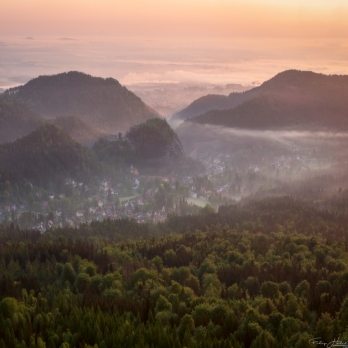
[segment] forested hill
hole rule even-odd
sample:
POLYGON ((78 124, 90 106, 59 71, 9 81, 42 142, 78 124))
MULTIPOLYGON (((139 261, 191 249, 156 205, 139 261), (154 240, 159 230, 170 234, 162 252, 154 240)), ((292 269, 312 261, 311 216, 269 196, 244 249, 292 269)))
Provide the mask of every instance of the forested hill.
POLYGON ((36 130, 14 142, 0 145, 0 184, 9 180, 12 184, 22 185, 26 180, 41 188, 60 187, 68 177, 86 184, 93 178, 108 175, 115 170, 124 170, 128 171, 131 165, 139 166, 143 170, 147 170, 152 173, 162 169, 163 173, 176 172, 190 173, 202 170, 200 163, 189 158, 185 157, 180 141, 175 133, 165 120, 157 118, 151 119, 130 129, 125 136, 120 135, 114 141, 101 138, 90 148, 85 147, 72 138, 84 138, 90 136, 94 137, 99 134, 76 117, 68 116, 56 118, 53 122, 47 122, 36 130))
MULTIPOLYGON (((218 125, 231 127, 255 129, 277 129, 282 128, 348 130, 348 118, 347 114, 348 104, 348 76, 326 75, 303 71, 290 70, 281 73, 258 87, 240 95, 238 104, 229 109, 212 104, 210 111, 191 120, 193 122, 218 125), (221 108, 226 110, 211 110, 221 108)), ((231 95, 227 98, 238 98, 231 95)))
POLYGON ((177 135, 169 125, 165 119, 158 119, 154 118, 132 128, 128 131, 126 136, 128 141, 130 142, 136 153, 139 158, 145 158, 149 160, 160 160, 166 158, 173 158, 182 157, 184 153, 181 143, 177 135))
POLYGON ((44 120, 40 118, 38 114, 30 109, 23 101, 12 99, 8 99, 0 100, 0 143, 3 143, 12 141, 27 134, 36 129, 43 124, 44 120))
POLYGON ((81 144, 87 145, 91 145, 101 137, 104 133, 96 127, 91 126, 76 116, 66 115, 62 116, 56 118, 53 122, 53 124, 63 129, 67 133, 74 139, 81 144))
POLYGON ((33 184, 42 187, 46 187, 51 183, 63 182, 68 177, 72 177, 76 179, 85 180, 95 171, 96 163, 93 153, 88 149, 78 143, 61 129, 51 124, 45 124, 30 134, 11 143, 5 144, 0 146, 0 176, 2 181, 9 180, 14 183, 23 181, 25 179, 29 181, 33 184))
POLYGON ((93 151, 103 165, 108 167, 111 165, 120 168, 133 165, 140 169, 143 173, 147 173, 153 175, 160 172, 167 173, 175 172, 184 175, 200 174, 203 170, 201 163, 186 156, 183 150, 180 140, 174 131, 164 119, 155 118, 133 127, 123 137, 120 133, 118 138, 113 140, 105 138, 101 138, 93 145, 93 151))
POLYGON ((131 126, 147 120, 147 119, 159 116, 157 112, 146 105, 141 99, 121 85, 118 81, 112 78, 98 78, 79 72, 74 71, 50 76, 41 76, 30 81, 25 85, 6 90, 2 98, 12 95, 29 103, 33 110, 45 118, 52 118, 67 114, 76 116, 92 125, 109 132, 122 131, 127 129, 131 126))
POLYGON ((210 94, 205 96, 201 97, 194 101, 188 106, 184 109, 171 116, 172 120, 183 120, 204 114, 206 112, 212 109, 218 109, 222 108, 220 107, 221 103, 229 98, 227 96, 215 94, 210 94))

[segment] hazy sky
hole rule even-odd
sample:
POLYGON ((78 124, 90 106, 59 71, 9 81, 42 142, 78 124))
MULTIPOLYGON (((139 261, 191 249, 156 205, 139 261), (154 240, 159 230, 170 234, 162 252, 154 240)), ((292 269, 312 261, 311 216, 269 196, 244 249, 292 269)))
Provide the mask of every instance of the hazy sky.
POLYGON ((341 0, 188 0, 51 0, 12 0, 2 2, 0 16, 0 32, 4 35, 20 34, 43 35, 108 35, 154 36, 181 35, 197 37, 266 36, 275 36, 279 37, 290 36, 339 36, 343 37, 348 34, 347 13, 347 0, 341 0))
POLYGON ((291 68, 311 70, 327 73, 348 74, 348 0, 340 0, 156 0, 12 0, 1 3, 0 20, 0 88, 25 82, 39 74, 51 74, 68 70, 81 70, 88 73, 114 77, 126 84, 143 82, 186 81, 221 83, 240 83, 249 84, 255 81, 261 82, 278 72, 291 68), (70 38, 75 40, 60 40, 70 38), (24 39, 30 37, 35 40, 24 39))

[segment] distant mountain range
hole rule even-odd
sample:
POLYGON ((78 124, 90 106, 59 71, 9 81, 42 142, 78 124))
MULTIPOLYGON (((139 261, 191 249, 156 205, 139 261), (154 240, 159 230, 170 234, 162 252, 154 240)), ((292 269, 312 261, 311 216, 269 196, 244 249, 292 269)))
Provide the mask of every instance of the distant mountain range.
MULTIPOLYGON (((21 101, 26 104, 30 110, 43 118, 51 119, 64 115, 73 115, 92 126, 109 133, 127 130, 131 126, 145 121, 151 118, 160 116, 157 112, 145 104, 141 99, 124 87, 116 80, 112 78, 98 78, 79 72, 74 71, 50 76, 41 76, 30 81, 24 85, 6 90, 2 95, 0 99, 10 98, 21 101)), ((0 123, 1 121, 1 109, 0 111, 0 123)), ((21 118, 21 114, 15 116, 21 118)))
MULTIPOLYGON (((233 93, 226 97, 222 96, 206 96, 195 101, 190 106, 173 116, 180 119, 190 118, 190 122, 248 129, 295 129, 318 130, 348 130, 348 76, 326 75, 305 71, 290 70, 280 73, 260 86, 243 93, 233 93)), ((183 124, 178 128, 186 126, 183 124)))

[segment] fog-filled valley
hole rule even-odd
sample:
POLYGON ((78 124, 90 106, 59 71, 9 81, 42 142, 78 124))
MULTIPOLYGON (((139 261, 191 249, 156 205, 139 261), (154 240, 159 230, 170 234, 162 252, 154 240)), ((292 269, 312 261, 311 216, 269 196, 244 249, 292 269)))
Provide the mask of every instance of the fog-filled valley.
MULTIPOLYGON (((288 69, 256 87, 224 94, 209 94, 194 101, 182 110, 166 118, 113 78, 104 79, 77 72, 71 72, 36 78, 23 85, 5 90, 0 96, 0 130, 1 134, 0 159, 1 204, 0 219, 6 225, 14 222, 21 228, 38 228, 42 231, 65 226, 73 226, 98 220, 131 218, 141 223, 165 221, 169 216, 195 214, 205 207, 217 211, 220 206, 228 204, 238 205, 268 197, 290 196, 316 208, 333 209, 332 203, 347 186, 348 144, 346 87, 348 83, 347 76, 326 75, 288 69)), ((148 95, 159 93, 149 88, 148 95)))

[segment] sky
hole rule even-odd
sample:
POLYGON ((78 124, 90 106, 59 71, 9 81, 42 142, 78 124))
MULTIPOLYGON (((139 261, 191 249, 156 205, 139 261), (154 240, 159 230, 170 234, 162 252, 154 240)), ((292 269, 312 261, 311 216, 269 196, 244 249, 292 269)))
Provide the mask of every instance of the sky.
POLYGON ((283 70, 294 68, 332 74, 348 74, 348 1, 344 0, 184 0, 42 0, 12 0, 2 3, 0 14, 0 88, 21 84, 40 74, 52 74, 69 70, 80 70, 93 75, 116 78, 125 85, 149 82, 155 83, 159 82, 236 83, 249 84, 262 82, 283 70))

